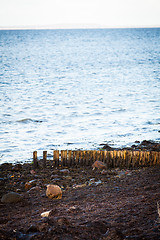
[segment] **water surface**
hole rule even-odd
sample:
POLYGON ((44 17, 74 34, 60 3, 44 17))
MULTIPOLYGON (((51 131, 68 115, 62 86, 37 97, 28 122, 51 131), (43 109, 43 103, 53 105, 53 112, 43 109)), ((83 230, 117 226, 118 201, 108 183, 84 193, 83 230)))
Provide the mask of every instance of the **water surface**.
POLYGON ((100 143, 107 143, 119 147, 132 145, 136 140, 160 140, 160 110, 160 27, 152 29, 111 29, 55 30, 0 30, 0 37, 0 158, 0 162, 10 162, 31 160, 33 150, 39 150, 38 154, 42 155, 42 151, 46 150, 51 153, 55 149, 96 149, 100 143))

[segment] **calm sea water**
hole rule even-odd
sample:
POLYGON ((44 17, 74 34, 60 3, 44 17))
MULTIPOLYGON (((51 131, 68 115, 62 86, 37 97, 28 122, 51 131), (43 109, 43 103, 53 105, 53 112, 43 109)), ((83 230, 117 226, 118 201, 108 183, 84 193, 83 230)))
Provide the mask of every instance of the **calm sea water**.
POLYGON ((102 143, 107 143, 115 147, 129 146, 136 140, 160 140, 160 33, 160 28, 154 29, 116 29, 50 30, 16 30, 0 31, 0 162, 11 162, 32 160, 32 151, 38 150, 38 155, 42 155, 42 151, 46 150, 50 153, 55 149, 95 149, 102 143))

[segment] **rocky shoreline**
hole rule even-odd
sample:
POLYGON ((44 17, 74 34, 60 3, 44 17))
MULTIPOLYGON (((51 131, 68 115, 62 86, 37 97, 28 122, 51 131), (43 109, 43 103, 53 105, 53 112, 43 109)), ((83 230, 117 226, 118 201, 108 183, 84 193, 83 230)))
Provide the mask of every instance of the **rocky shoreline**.
POLYGON ((135 151, 135 150, 139 151, 137 150, 150 151, 155 151, 159 152, 160 150, 160 142, 157 142, 149 140, 143 140, 142 142, 138 141, 134 141, 136 142, 130 147, 120 148, 116 148, 112 147, 107 144, 104 143, 100 144, 100 147, 104 150, 112 151, 113 150, 131 150, 135 151))
MULTIPOLYGON (((7 163, 0 165, 0 200, 0 239, 5 240, 44 240, 48 239, 58 240, 83 239, 120 240, 124 239, 139 240, 156 240, 160 239, 160 221, 157 208, 157 202, 159 201, 160 183, 160 167, 155 167, 132 169, 105 169, 104 166, 96 168, 89 167, 75 167, 71 168, 65 167, 54 168, 52 161, 47 161, 46 168, 43 168, 43 164, 40 160, 38 169, 33 169, 33 163, 15 164, 15 165, 7 163), (56 198, 48 197, 46 193, 47 185, 54 184, 60 188, 60 197, 56 198), (10 193, 9 199, 13 199, 9 203, 6 199, 6 193, 10 193)), ((158 151, 158 142, 155 149, 158 151)), ((146 146, 144 141, 141 145, 146 146)), ((149 145, 154 144, 146 143, 149 145)))

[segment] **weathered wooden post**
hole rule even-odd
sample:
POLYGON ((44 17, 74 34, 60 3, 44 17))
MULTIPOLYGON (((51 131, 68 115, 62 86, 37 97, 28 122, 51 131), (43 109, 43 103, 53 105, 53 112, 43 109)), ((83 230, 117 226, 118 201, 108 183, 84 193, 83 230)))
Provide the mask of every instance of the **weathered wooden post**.
POLYGON ((111 168, 115 167, 114 166, 114 152, 112 151, 110 151, 110 160, 111 168))
POLYGON ((113 166, 115 169, 117 162, 117 155, 116 157, 117 153, 116 155, 116 150, 114 150, 113 153, 113 166))
POLYGON ((64 150, 61 150, 61 166, 64 166, 64 150))
POLYGON ((86 166, 86 151, 85 150, 81 152, 83 152, 83 161, 82 165, 85 166, 86 166))
POLYGON ((101 153, 99 149, 97 152, 97 160, 100 161, 101 161, 101 153))
POLYGON ((47 151, 43 151, 43 167, 45 168, 46 167, 47 155, 47 151))
POLYGON ((124 168, 126 159, 126 151, 124 150, 122 150, 122 160, 121 167, 124 168))
POLYGON ((83 166, 83 151, 80 151, 80 166, 83 166))
POLYGON ((153 165, 155 166, 157 163, 157 152, 154 152, 153 156, 154 154, 154 160, 153 165))
POLYGON ((117 151, 117 167, 120 167, 120 151, 117 151))
POLYGON ((68 150, 68 166, 70 167, 72 164, 72 151, 70 150, 68 150))
POLYGON ((160 152, 157 152, 157 163, 160 167, 160 152))
POLYGON ((132 167, 132 151, 128 151, 128 168, 132 167))
POLYGON ((142 151, 140 149, 139 154, 139 166, 142 166, 142 151))
POLYGON ((64 150, 64 166, 67 166, 67 150, 64 150))
POLYGON ((54 150, 54 155, 53 153, 54 158, 54 162, 56 167, 59 167, 59 150, 54 150))
POLYGON ((72 151, 72 166, 75 166, 75 151, 72 151))
POLYGON ((96 150, 93 150, 93 162, 97 161, 96 160, 96 150))
POLYGON ((90 165, 92 165, 94 161, 94 151, 92 149, 90 152, 90 165))
POLYGON ((105 149, 103 152, 103 160, 106 165, 107 162, 107 151, 105 149))
POLYGON ((107 151, 107 168, 110 168, 110 151, 107 151))
POLYGON ((136 164, 136 151, 133 151, 132 154, 132 167, 134 168, 136 164))
POLYGON ((85 161, 87 167, 88 165, 89 160, 88 151, 86 149, 85 153, 85 157, 86 163, 85 161))
POLYGON ((78 151, 75 151, 75 166, 77 166, 79 161, 79 158, 78 151))
POLYGON ((147 166, 149 166, 149 160, 150 152, 147 151, 146 154, 146 158, 147 166))
POLYGON ((33 165, 34 169, 38 167, 37 155, 37 151, 34 151, 33 154, 33 165))

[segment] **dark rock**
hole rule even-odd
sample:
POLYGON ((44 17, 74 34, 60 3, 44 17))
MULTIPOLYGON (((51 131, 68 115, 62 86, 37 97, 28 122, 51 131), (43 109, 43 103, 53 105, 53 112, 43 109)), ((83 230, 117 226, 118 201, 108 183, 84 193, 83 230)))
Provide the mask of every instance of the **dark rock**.
POLYGON ((102 149, 107 150, 113 150, 115 149, 111 147, 107 144, 100 144, 100 146, 103 146, 102 149))
POLYGON ((132 145, 131 148, 137 148, 137 145, 132 145))
POLYGON ((154 144, 154 142, 145 140, 144 139, 141 143, 141 145, 148 146, 146 145, 154 144))
POLYGON ((22 169, 22 165, 21 164, 17 164, 12 167, 12 171, 21 171, 22 169))
POLYGON ((15 192, 10 192, 2 196, 1 201, 3 203, 16 203, 22 201, 22 199, 21 195, 15 192))
POLYGON ((26 232, 26 233, 33 232, 39 232, 39 230, 36 225, 31 225, 26 232))
POLYGON ((122 233, 121 230, 113 229, 108 229, 107 231, 102 238, 102 240, 124 240, 125 238, 122 233))
POLYGON ((7 181, 7 179, 1 178, 0 179, 0 186, 4 186, 6 181, 7 181))
POLYGON ((70 224, 69 220, 65 217, 58 217, 54 219, 56 220, 56 222, 59 226, 66 225, 70 225, 70 224))
POLYGON ((12 168, 12 163, 4 163, 0 165, 0 169, 3 170, 11 170, 12 168))
POLYGON ((21 232, 18 232, 14 235, 17 237, 13 239, 20 240, 29 240, 40 239, 44 239, 41 233, 33 232, 25 234, 21 232))

